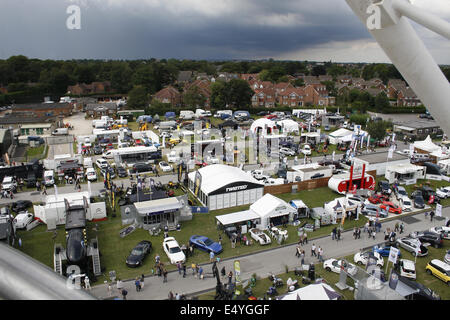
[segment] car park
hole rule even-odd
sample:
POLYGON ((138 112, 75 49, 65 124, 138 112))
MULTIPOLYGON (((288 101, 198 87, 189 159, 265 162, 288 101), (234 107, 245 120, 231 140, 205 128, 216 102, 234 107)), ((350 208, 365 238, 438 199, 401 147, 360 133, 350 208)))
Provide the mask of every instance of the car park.
POLYGON ((381 268, 384 264, 384 260, 378 252, 369 251, 365 251, 363 252, 357 252, 354 256, 354 262, 359 265, 367 265, 368 262, 371 258, 376 261, 376 265, 381 268))
POLYGON ((199 249, 203 251, 209 252, 213 252, 215 254, 220 254, 223 250, 222 245, 217 242, 216 242, 205 236, 196 235, 192 235, 189 240, 189 244, 194 246, 199 249))
POLYGON ((439 279, 443 281, 449 286, 450 286, 450 265, 444 262, 437 259, 433 259, 427 264, 426 268, 426 272, 431 275, 433 275, 439 279))
POLYGON ((90 167, 86 169, 86 174, 85 172, 86 178, 89 181, 95 181, 97 180, 97 176, 96 171, 94 168, 90 167))
POLYGON ((24 212, 22 211, 21 213, 17 214, 13 221, 14 224, 17 229, 21 229, 26 228, 27 225, 32 222, 34 218, 32 214, 28 212, 24 212))
POLYGON ((131 251, 126 260, 126 265, 129 267, 136 267, 141 266, 146 256, 151 252, 152 248, 152 243, 149 241, 144 240, 140 242, 131 250, 131 251))
POLYGON ((441 235, 430 231, 423 231, 419 232, 414 232, 410 234, 410 237, 417 239, 419 239, 421 243, 428 243, 436 248, 439 248, 443 246, 443 241, 441 235))
POLYGON ((171 264, 183 263, 187 260, 184 253, 181 249, 178 243, 175 239, 174 237, 165 237, 163 241, 163 249, 168 257, 171 264))
POLYGON ((442 226, 437 226, 439 227, 434 227, 430 228, 430 232, 432 232, 441 235, 442 239, 450 239, 450 227, 442 226))
POLYGON ((159 163, 159 165, 160 169, 164 172, 172 172, 173 170, 172 166, 170 165, 166 162, 163 161, 159 163))
POLYGON ((396 240, 397 244, 401 247, 413 254, 413 256, 417 256, 422 257, 428 255, 428 249, 421 243, 419 239, 409 237, 405 237, 396 240))
MULTIPOLYGON (((339 260, 331 258, 333 259, 331 259, 326 260, 323 264, 323 268, 327 271, 337 273, 341 273, 343 260, 339 260)), ((347 266, 346 267, 347 271, 350 275, 354 275, 357 273, 357 269, 355 265, 352 264, 347 262, 347 266)))
POLYGON ((414 261, 413 261, 406 259, 400 259, 399 262, 399 271, 401 276, 412 279, 416 279, 416 270, 414 261))
POLYGON ((257 228, 253 228, 249 230, 249 231, 252 238, 261 245, 271 244, 271 240, 269 236, 263 231, 257 228))

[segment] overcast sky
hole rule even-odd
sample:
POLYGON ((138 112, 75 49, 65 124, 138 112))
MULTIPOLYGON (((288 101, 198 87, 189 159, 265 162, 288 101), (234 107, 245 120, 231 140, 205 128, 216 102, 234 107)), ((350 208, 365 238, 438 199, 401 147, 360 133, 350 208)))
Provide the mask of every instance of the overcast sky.
MULTIPOLYGON (((12 55, 22 54, 32 58, 49 59, 94 58, 105 59, 170 58, 201 59, 260 59, 264 58, 345 62, 390 62, 362 24, 343 0, 71 0, 2 0, 0 11, 0 58, 7 58, 12 55), (69 30, 66 26, 67 15, 66 10, 71 3, 81 7, 81 30, 69 30)), ((419 26, 414 26, 436 60, 439 64, 450 64, 450 41, 419 26)), ((414 4, 450 22, 450 0, 415 0, 414 4)))

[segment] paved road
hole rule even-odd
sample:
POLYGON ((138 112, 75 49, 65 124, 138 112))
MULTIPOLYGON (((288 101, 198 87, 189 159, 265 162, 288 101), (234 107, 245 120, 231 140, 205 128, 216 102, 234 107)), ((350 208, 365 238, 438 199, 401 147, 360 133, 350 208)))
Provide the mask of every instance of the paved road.
MULTIPOLYGON (((133 280, 125 281, 125 287, 129 293, 126 299, 135 300, 165 300, 170 290, 174 293, 195 294, 204 291, 215 290, 216 282, 215 278, 208 277, 202 280, 193 277, 190 271, 185 279, 175 271, 168 273, 168 283, 162 283, 162 277, 150 276, 145 279, 145 288, 140 292, 136 292, 133 280)), ((299 259, 295 257, 295 244, 238 258, 241 266, 241 277, 243 281, 250 279, 253 273, 265 278, 272 272, 276 274, 284 273, 286 264, 291 270, 300 265, 299 259)), ((317 258, 310 257, 310 249, 313 242, 324 249, 324 259, 341 257, 353 254, 363 248, 372 246, 383 241, 385 228, 389 227, 393 229, 397 220, 383 223, 382 232, 377 235, 376 240, 369 239, 364 232, 359 240, 353 240, 352 231, 344 232, 341 242, 333 241, 329 236, 317 239, 304 246, 306 253, 305 263, 318 263, 317 258)), ((436 221, 436 219, 432 222, 421 214, 417 214, 405 219, 405 234, 415 231, 428 229, 433 226, 443 225, 445 220, 436 221)), ((92 288, 92 294, 101 299, 108 298, 107 287, 104 283, 92 288)), ((228 271, 232 270, 234 258, 220 262, 219 270, 223 267, 228 271)), ((443 217, 450 218, 450 208, 444 208, 443 217)), ((211 274, 212 264, 202 266, 207 273, 211 274)), ((118 296, 118 290, 114 288, 114 296, 118 296)), ((142 271, 136 271, 136 276, 140 275, 142 271)))

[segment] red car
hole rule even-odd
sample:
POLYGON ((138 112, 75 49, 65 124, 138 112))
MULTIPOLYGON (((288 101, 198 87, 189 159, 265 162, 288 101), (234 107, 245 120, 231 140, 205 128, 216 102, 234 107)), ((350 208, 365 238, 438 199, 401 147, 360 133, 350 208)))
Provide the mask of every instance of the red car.
POLYGON ((383 201, 383 202, 380 206, 381 209, 386 210, 388 206, 389 208, 389 213, 401 214, 402 213, 402 209, 391 202, 387 201, 383 201))
POLYGON ((195 160, 195 165, 202 167, 204 167, 208 165, 209 164, 203 161, 197 160, 195 160))
POLYGON ((265 116, 266 119, 272 119, 277 118, 277 116, 272 114, 270 115, 265 116))
POLYGON ((381 194, 375 194, 368 198, 368 201, 372 203, 372 204, 376 204, 381 203, 390 199, 386 196, 381 194))

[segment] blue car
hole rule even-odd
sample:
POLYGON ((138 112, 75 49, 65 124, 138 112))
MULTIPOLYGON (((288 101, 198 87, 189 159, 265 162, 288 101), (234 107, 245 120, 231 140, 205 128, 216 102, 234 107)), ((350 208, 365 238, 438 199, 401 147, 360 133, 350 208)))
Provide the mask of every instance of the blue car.
POLYGON ((222 246, 218 243, 213 241, 207 237, 205 236, 204 236, 195 235, 191 236, 189 241, 190 245, 193 245, 198 248, 204 251, 209 252, 214 252, 214 254, 218 254, 222 252, 223 250, 222 246))
MULTIPOLYGON (((377 246, 373 247, 373 252, 377 252, 383 257, 387 257, 389 256, 390 248, 392 247, 388 246, 386 246, 380 247, 377 246)), ((399 252, 398 257, 399 259, 401 256, 401 252, 399 252)))

